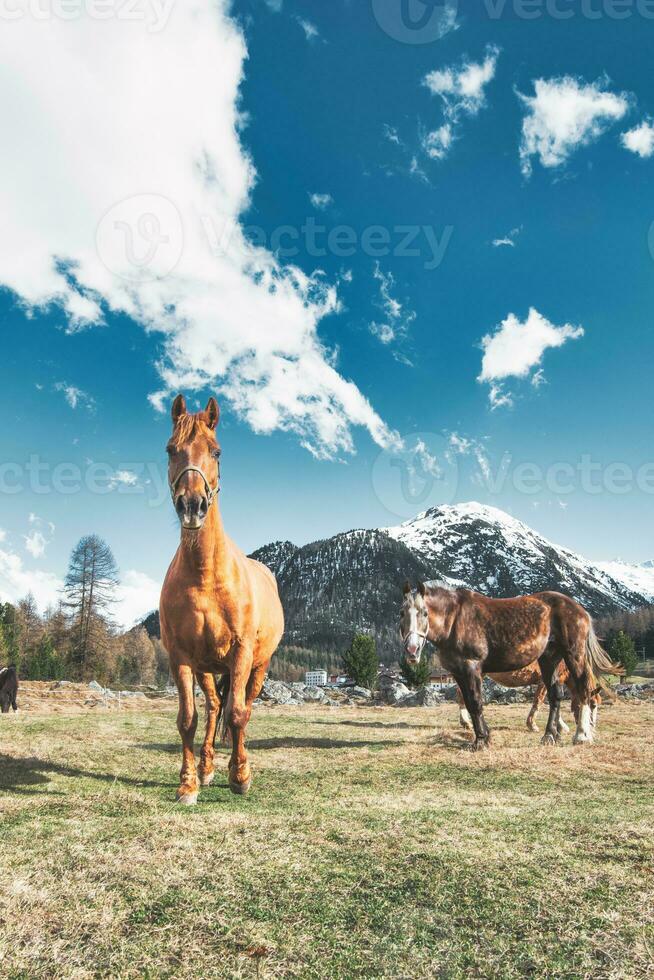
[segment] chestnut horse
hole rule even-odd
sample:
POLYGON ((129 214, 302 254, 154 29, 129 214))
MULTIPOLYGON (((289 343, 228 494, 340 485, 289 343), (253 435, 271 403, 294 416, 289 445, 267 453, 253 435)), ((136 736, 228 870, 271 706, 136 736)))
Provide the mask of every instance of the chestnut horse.
POLYGON ((204 412, 188 414, 183 395, 177 395, 172 407, 173 433, 167 447, 171 496, 181 524, 181 541, 167 573, 160 599, 161 639, 167 651, 179 696, 178 728, 183 746, 183 762, 176 799, 187 806, 197 803, 199 785, 207 786, 214 780, 214 747, 217 728, 222 719, 223 734, 231 734, 232 751, 229 763, 229 785, 234 794, 246 794, 251 784, 251 771, 245 748, 245 733, 253 703, 261 690, 270 662, 284 631, 284 618, 274 575, 263 565, 246 557, 225 533, 218 504, 220 485, 220 450, 214 433, 220 416, 217 402, 211 397, 204 412), (194 741, 198 718, 195 703, 195 680, 204 692, 206 703, 206 729, 198 769, 195 762, 194 741), (222 675, 217 685, 215 674, 222 675))
MULTIPOLYGON (((486 675, 497 683, 509 688, 515 688, 531 686, 537 686, 531 709, 526 721, 527 728, 533 732, 538 732, 538 728, 535 723, 535 717, 547 694, 547 687, 543 681, 539 665, 537 661, 524 668, 514 671, 502 673, 491 673, 486 675)), ((570 681, 570 673, 562 661, 557 668, 557 679, 560 684, 565 684, 570 692, 572 697, 571 709, 576 720, 578 716, 578 705, 574 692, 574 688, 570 681)), ((472 720, 466 708, 461 690, 457 689, 457 701, 460 711, 460 722, 462 727, 469 730, 473 729, 472 720)), ((591 724, 593 728, 597 728, 597 719, 598 709, 602 702, 601 694, 597 693, 591 699, 591 724)), ((559 735, 569 731, 567 724, 559 717, 558 728, 559 735)), ((602 690, 608 690, 602 684, 602 690)), ((603 684, 598 678, 598 683, 603 684)))
POLYGON ((597 641, 589 614, 574 600, 556 592, 545 592, 513 599, 491 599, 467 589, 430 588, 420 583, 416 592, 406 583, 400 619, 400 632, 406 660, 417 663, 427 639, 437 647, 441 663, 455 678, 461 690, 475 733, 474 751, 486 748, 490 740, 490 733, 483 716, 482 675, 515 671, 526 667, 537 660, 549 694, 550 710, 543 744, 555 744, 559 738, 558 728, 562 690, 556 671, 562 659, 570 674, 569 680, 579 705, 579 714, 574 743, 592 742, 591 699, 598 693, 594 672, 613 672, 617 670, 597 641))

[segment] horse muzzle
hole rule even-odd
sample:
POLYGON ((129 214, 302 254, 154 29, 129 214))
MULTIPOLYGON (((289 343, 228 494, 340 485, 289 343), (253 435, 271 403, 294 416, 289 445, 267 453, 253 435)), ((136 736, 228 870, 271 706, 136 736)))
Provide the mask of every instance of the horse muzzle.
POLYGON ((425 641, 423 637, 415 633, 409 633, 404 641, 404 652, 406 661, 410 664, 417 664, 420 660, 425 641))
POLYGON ((209 506, 209 501, 203 494, 197 493, 183 493, 179 494, 175 502, 175 509, 177 513, 181 524, 184 529, 191 530, 198 530, 202 528, 207 517, 209 506))

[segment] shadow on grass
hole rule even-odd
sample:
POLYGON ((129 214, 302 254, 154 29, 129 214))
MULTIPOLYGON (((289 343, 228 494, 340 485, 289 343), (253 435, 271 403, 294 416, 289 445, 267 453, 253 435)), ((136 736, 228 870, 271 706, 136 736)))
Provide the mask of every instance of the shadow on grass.
MULTIPOLYGON (((282 736, 275 738, 246 740, 246 748, 253 751, 262 750, 273 750, 282 748, 297 749, 351 749, 355 748, 400 746, 402 742, 390 740, 343 740, 324 738, 282 736)), ((151 744, 133 745, 134 748, 177 754, 181 754, 181 743, 149 743, 151 744)))
POLYGON ((47 760, 35 758, 14 758, 0 754, 0 791, 21 793, 31 792, 20 787, 38 786, 49 783, 51 775, 60 775, 75 778, 91 779, 107 783, 115 783, 144 788, 164 788, 177 785, 171 781, 158 781, 129 777, 116 773, 95 772, 47 760))
POLYGON ((420 725, 407 722, 384 722, 374 721, 368 722, 362 721, 346 720, 330 721, 315 719, 307 723, 311 725, 323 725, 335 727, 346 726, 366 728, 385 729, 429 730, 433 730, 435 726, 431 724, 420 725))

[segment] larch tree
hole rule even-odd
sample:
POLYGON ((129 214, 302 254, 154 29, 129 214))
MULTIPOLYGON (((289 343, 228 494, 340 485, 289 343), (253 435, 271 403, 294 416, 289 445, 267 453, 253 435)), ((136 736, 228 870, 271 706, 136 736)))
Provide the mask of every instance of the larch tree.
POLYGON ((72 552, 65 581, 63 605, 66 609, 70 618, 73 635, 71 654, 72 665, 82 676, 93 666, 101 662, 103 655, 108 649, 110 610, 115 598, 116 587, 118 583, 118 570, 114 556, 108 544, 96 535, 82 537, 72 552))

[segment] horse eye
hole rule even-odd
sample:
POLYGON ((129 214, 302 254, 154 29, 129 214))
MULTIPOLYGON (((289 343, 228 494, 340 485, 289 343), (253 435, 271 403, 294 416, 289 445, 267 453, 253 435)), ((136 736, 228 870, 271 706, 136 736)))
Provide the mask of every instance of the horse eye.
POLYGON ((212 452, 212 456, 216 459, 218 460, 219 459, 221 455, 221 449, 217 449, 212 452))

